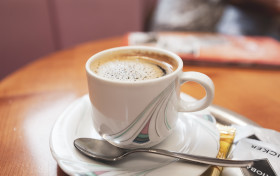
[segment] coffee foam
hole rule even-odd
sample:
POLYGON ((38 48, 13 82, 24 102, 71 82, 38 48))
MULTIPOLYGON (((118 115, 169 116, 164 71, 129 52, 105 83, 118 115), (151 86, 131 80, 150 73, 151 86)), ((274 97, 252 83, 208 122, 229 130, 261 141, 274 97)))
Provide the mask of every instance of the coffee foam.
POLYGON ((91 66, 91 70, 95 72, 99 76, 113 80, 130 81, 139 81, 153 79, 161 77, 171 72, 172 70, 168 64, 159 61, 154 59, 140 56, 127 56, 125 57, 116 58, 108 59, 101 59, 98 61, 93 62, 91 66))

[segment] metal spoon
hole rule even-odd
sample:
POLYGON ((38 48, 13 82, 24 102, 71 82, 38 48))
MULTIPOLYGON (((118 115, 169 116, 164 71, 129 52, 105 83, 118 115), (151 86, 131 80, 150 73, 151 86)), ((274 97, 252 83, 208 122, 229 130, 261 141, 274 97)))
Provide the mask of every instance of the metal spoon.
POLYGON ((202 156, 198 156, 181 153, 171 152, 166 150, 149 148, 129 149, 131 150, 119 148, 115 146, 104 140, 100 140, 88 138, 79 138, 74 141, 74 146, 81 152, 85 155, 90 157, 94 159, 105 161, 117 161, 122 159, 128 155, 138 152, 146 152, 161 155, 172 157, 179 159, 193 162, 203 164, 219 166, 228 167, 245 167, 254 165, 254 160, 234 160, 220 159, 202 156))

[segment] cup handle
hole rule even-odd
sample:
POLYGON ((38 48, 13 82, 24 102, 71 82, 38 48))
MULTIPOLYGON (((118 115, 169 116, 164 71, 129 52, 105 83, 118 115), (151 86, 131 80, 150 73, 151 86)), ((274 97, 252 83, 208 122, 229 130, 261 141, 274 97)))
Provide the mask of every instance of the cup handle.
POLYGON ((178 111, 181 112, 189 112, 201 110, 207 107, 212 103, 214 96, 214 85, 211 79, 206 75, 202 73, 189 71, 191 72, 183 72, 180 78, 180 83, 181 85, 189 81, 192 81, 197 83, 204 87, 206 94, 202 99, 190 102, 187 102, 181 99, 179 101, 179 106, 178 111))

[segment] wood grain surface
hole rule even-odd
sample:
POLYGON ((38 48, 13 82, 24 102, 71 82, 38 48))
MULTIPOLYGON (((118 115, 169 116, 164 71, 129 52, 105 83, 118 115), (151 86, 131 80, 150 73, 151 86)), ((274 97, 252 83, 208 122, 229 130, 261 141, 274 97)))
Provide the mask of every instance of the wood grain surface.
MULTIPOLYGON (((0 175, 66 175, 57 165, 51 154, 49 147, 49 138, 52 127, 58 117, 74 100, 87 93, 87 88, 86 75, 84 67, 85 63, 89 57, 99 51, 109 48, 123 45, 123 37, 116 37, 87 43, 65 50, 48 55, 33 62, 10 75, 0 82, 0 171, 0 175)), ((214 104, 219 105, 234 111, 254 121, 264 127, 280 131, 280 70, 227 67, 199 66, 184 65, 184 71, 198 71, 206 74, 210 76, 214 82, 216 91, 215 95, 214 104)), ((203 95, 203 89, 198 85, 194 83, 190 83, 182 85, 182 91, 200 99, 203 95)))

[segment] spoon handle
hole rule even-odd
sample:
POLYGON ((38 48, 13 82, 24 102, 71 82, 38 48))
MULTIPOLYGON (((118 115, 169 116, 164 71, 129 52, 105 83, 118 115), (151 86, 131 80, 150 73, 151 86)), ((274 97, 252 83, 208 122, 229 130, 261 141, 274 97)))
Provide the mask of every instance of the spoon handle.
POLYGON ((193 162, 210 165, 226 167, 244 167, 251 166, 254 164, 254 160, 234 160, 222 159, 214 158, 203 156, 191 155, 189 154, 172 152, 164 150, 158 149, 134 149, 136 150, 132 150, 128 153, 142 152, 146 152, 161 155, 172 157, 179 159, 193 162))

